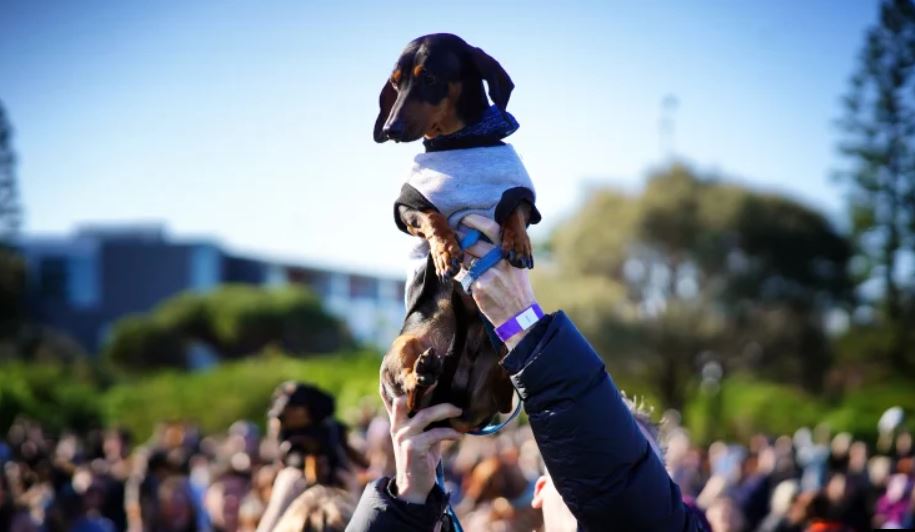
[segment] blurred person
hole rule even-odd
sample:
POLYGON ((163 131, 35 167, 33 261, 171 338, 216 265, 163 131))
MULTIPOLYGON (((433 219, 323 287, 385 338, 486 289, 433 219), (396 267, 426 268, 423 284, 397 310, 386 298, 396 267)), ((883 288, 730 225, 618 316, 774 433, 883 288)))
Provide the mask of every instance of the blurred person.
POLYGON ((254 491, 251 491, 241 502, 238 512, 238 519, 239 525, 238 530, 242 532, 255 532, 256 529, 265 511, 265 505, 254 491))
POLYGON ((208 487, 204 499, 204 506, 208 515, 213 530, 217 532, 236 532, 240 527, 239 514, 242 502, 248 495, 250 491, 251 477, 249 469, 233 469, 223 474, 208 487))
POLYGON ((910 499, 913 490, 912 481, 908 476, 901 474, 894 474, 889 479, 885 493, 876 503, 875 512, 872 525, 876 528, 901 528, 906 519, 911 503, 910 499))
POLYGON ((351 519, 356 503, 356 498, 349 492, 340 488, 328 486, 314 485, 307 489, 292 502, 272 530, 276 532, 343 532, 351 519))
POLYGON ((81 507, 77 510, 79 513, 70 528, 71 532, 114 532, 117 528, 114 522, 102 514, 106 496, 106 486, 101 478, 84 468, 74 474, 72 480, 72 486, 76 501, 81 507))
POLYGON ((768 514, 756 529, 757 532, 788 532, 794 529, 788 519, 788 514, 799 493, 799 483, 794 479, 781 481, 775 488, 772 493, 769 506, 770 510, 768 514))
POLYGON ((803 491, 817 491, 825 484, 827 464, 829 450, 824 441, 828 441, 828 429, 822 424, 816 427, 813 432, 805 427, 797 430, 794 437, 797 461, 802 470, 801 486, 803 491))
POLYGON ((698 451, 692 447, 689 435, 686 430, 677 427, 668 433, 666 442, 665 459, 669 475, 677 484, 685 495, 695 497, 699 492, 703 483, 701 468, 701 457, 698 451))
POLYGON ((795 521, 801 524, 801 531, 806 532, 851 532, 851 528, 836 519, 827 494, 820 490, 807 492, 799 496, 793 509, 795 521))
POLYGON ((159 485, 157 491, 157 502, 156 513, 150 530, 165 532, 189 532, 198 530, 196 512, 193 502, 193 497, 188 480, 182 476, 170 476, 159 485))
POLYGON ((737 504, 744 518, 745 527, 753 530, 765 517, 769 510, 769 500, 772 487, 770 477, 775 465, 775 452, 766 442, 765 446, 757 444, 757 451, 744 459, 740 467, 741 472, 740 479, 731 491, 733 502, 737 504))
POLYGON ((853 439, 851 434, 847 432, 842 432, 835 435, 830 445, 830 454, 828 460, 828 470, 831 472, 846 471, 848 467, 849 455, 853 439))
POLYGON ((895 451, 897 459, 902 459, 910 457, 913 455, 913 439, 911 433, 905 429, 897 435, 895 442, 895 451))
MULTIPOLYGON (((583 530, 604 530, 610 523, 622 530, 700 530, 704 527, 681 499, 679 489, 672 481, 595 352, 562 311, 540 318, 533 326, 505 341, 509 352, 501 362, 521 396, 548 471, 556 489, 583 530)), ((448 497, 435 482, 435 469, 441 457, 440 443, 461 438, 461 434, 448 427, 425 430, 429 424, 459 415, 461 409, 449 404, 432 405, 409 418, 404 398, 397 398, 388 408, 395 451, 396 477, 379 479, 365 489, 348 530, 433 530, 443 522, 448 497)), ((511 267, 505 260, 485 272, 472 286, 472 296, 489 323, 502 325, 535 303, 527 271, 511 267)), ((492 220, 472 215, 465 218, 463 224, 480 230, 495 243, 501 228, 492 220)), ((467 250, 468 257, 480 257, 493 247, 479 242, 467 250)))
POLYGON ((390 435, 390 424, 387 418, 379 415, 374 417, 367 425, 365 435, 365 455, 369 464, 365 474, 365 481, 363 485, 370 480, 383 476, 391 476, 394 472, 394 453, 390 435))
POLYGON ((706 517, 710 525, 712 532, 739 532, 745 530, 745 521, 744 516, 737 503, 729 496, 720 497, 713 501, 706 511, 706 517))
POLYGON ((264 464, 257 469, 253 476, 253 493, 262 506, 266 507, 271 497, 271 493, 274 481, 278 470, 276 466, 272 464, 264 464))
POLYGON ((464 479, 462 504, 471 507, 483 502, 488 502, 500 497, 511 499, 521 496, 527 486, 527 482, 517 464, 517 460, 508 461, 499 456, 491 456, 478 463, 464 479))
POLYGON ((21 507, 15 503, 14 496, 10 488, 8 479, 6 474, 0 474, 0 530, 12 532, 37 532, 38 528, 32 520, 27 509, 21 507))

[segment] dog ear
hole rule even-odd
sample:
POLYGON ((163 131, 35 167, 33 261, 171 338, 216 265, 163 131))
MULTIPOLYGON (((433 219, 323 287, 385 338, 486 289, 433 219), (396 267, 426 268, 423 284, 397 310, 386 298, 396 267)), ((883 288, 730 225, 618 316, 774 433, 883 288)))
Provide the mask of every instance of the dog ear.
POLYGON ((395 102, 398 94, 389 81, 386 80, 379 96, 379 102, 380 110, 374 126, 374 140, 378 143, 382 143, 389 139, 384 136, 382 129, 395 102))
POLYGON ((475 47, 470 47, 470 54, 473 63, 483 79, 487 82, 489 96, 492 101, 500 110, 505 111, 514 85, 511 79, 500 63, 486 53, 482 49, 475 47))

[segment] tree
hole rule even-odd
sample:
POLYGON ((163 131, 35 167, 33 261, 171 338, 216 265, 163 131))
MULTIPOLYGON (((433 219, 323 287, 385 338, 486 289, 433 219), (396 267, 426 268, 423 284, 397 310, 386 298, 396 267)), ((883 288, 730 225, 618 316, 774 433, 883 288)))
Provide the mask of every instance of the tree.
POLYGON ((665 405, 679 407, 705 363, 716 361, 731 369, 746 369, 815 389, 823 382, 823 372, 830 362, 830 354, 822 323, 824 313, 848 301, 851 286, 845 273, 850 250, 846 239, 820 214, 790 199, 747 189, 713 177, 701 177, 685 166, 675 165, 651 175, 642 194, 630 196, 611 190, 595 190, 576 215, 559 226, 551 238, 554 270, 542 269, 537 273, 538 293, 547 305, 565 308, 603 355, 616 375, 646 381, 665 405))
MULTIPOLYGON (((915 252, 915 4, 910 0, 886 0, 881 4, 879 24, 869 30, 859 57, 859 64, 851 80, 849 92, 844 100, 845 112, 839 123, 845 135, 839 147, 851 166, 838 174, 849 184, 850 213, 852 232, 860 267, 857 272, 859 282, 878 280, 882 286, 883 314, 886 319, 902 328, 907 315, 913 312, 913 285, 903 281, 899 262, 905 255, 915 252)), ((897 341, 896 360, 902 363, 902 344, 897 341)))
POLYGON ((15 169, 16 158, 12 148, 12 128, 7 118, 2 102, 0 102, 0 337, 8 338, 12 337, 22 318, 22 300, 25 283, 25 266, 21 256, 14 250, 14 239, 21 221, 21 211, 18 200, 15 169))
POLYGON ((5 111, 2 102, 0 102, 0 242, 9 245, 18 231, 21 221, 21 210, 19 202, 15 171, 16 158, 12 148, 12 128, 5 111))
POLYGON ((302 287, 287 287, 271 289, 245 285, 224 285, 206 294, 186 292, 165 300, 150 313, 125 317, 117 322, 104 349, 104 357, 115 364, 128 368, 168 367, 185 367, 187 346, 191 343, 200 342, 212 348, 224 359, 244 357, 270 346, 279 347, 293 354, 325 353, 353 347, 353 341, 344 324, 326 312, 315 295, 302 287))

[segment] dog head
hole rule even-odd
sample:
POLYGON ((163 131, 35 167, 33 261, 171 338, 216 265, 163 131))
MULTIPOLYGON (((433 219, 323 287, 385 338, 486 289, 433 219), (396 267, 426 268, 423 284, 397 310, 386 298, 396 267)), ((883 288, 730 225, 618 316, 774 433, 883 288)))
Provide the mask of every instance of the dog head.
POLYGON ((374 140, 379 143, 390 139, 399 142, 409 142, 424 137, 430 138, 455 132, 476 121, 488 106, 483 81, 487 83, 490 100, 504 112, 514 85, 509 76, 498 62, 479 48, 473 47, 456 35, 440 33, 422 36, 410 42, 397 61, 389 78, 385 82, 379 97, 380 110, 374 126, 374 140))

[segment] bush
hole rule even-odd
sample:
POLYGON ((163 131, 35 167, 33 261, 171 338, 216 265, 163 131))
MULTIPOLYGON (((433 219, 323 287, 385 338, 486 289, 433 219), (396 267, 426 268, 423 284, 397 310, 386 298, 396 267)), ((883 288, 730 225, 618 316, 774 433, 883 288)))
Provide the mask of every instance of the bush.
POLYGON ((377 398, 379 357, 376 353, 363 352, 297 359, 269 352, 255 357, 223 364, 206 373, 185 373, 166 371, 147 377, 126 380, 108 390, 103 399, 106 420, 110 425, 126 427, 138 438, 147 438, 158 422, 184 420, 198 424, 204 432, 222 431, 237 419, 249 419, 263 425, 267 408, 273 389, 283 381, 293 379, 313 383, 337 397, 339 415, 349 408, 359 405, 366 397, 377 398))
POLYGON ((238 358, 258 351, 270 345, 275 345, 292 354, 325 353, 353 347, 353 342, 343 323, 326 313, 317 297, 302 287, 267 289, 246 285, 226 285, 206 294, 183 293, 165 301, 148 314, 127 317, 116 323, 109 341, 104 350, 104 358, 121 367, 137 369, 186 366, 185 347, 192 342, 202 342, 212 347, 225 358, 238 358))
POLYGON ((209 321, 209 330, 215 340, 217 348, 228 356, 240 356, 262 348, 271 343, 275 343, 291 353, 328 352, 352 345, 349 336, 341 322, 324 312, 319 301, 310 291, 291 287, 269 290, 243 285, 229 285, 203 296, 209 321))
POLYGON ((717 438, 733 438, 744 441, 759 432, 771 435, 790 434, 802 426, 812 427, 825 422, 833 432, 847 431, 866 441, 874 441, 876 437, 876 424, 881 414, 889 407, 899 405, 906 411, 908 427, 915 430, 915 383, 902 381, 874 384, 847 393, 834 403, 826 402, 795 387, 764 381, 744 375, 737 375, 723 380, 717 404, 715 396, 699 392, 688 403, 684 411, 687 428, 701 441, 717 438))
POLYGON ((103 359, 117 366, 138 369, 149 369, 167 367, 184 367, 186 362, 184 341, 177 331, 144 316, 137 315, 125 317, 114 324, 110 340, 103 351, 103 359))
POLYGON ((41 422, 44 427, 53 432, 68 429, 82 431, 101 426, 103 421, 101 410, 99 389, 97 383, 62 364, 29 364, 21 362, 8 362, 0 366, 0 434, 5 435, 15 419, 21 415, 41 422))

